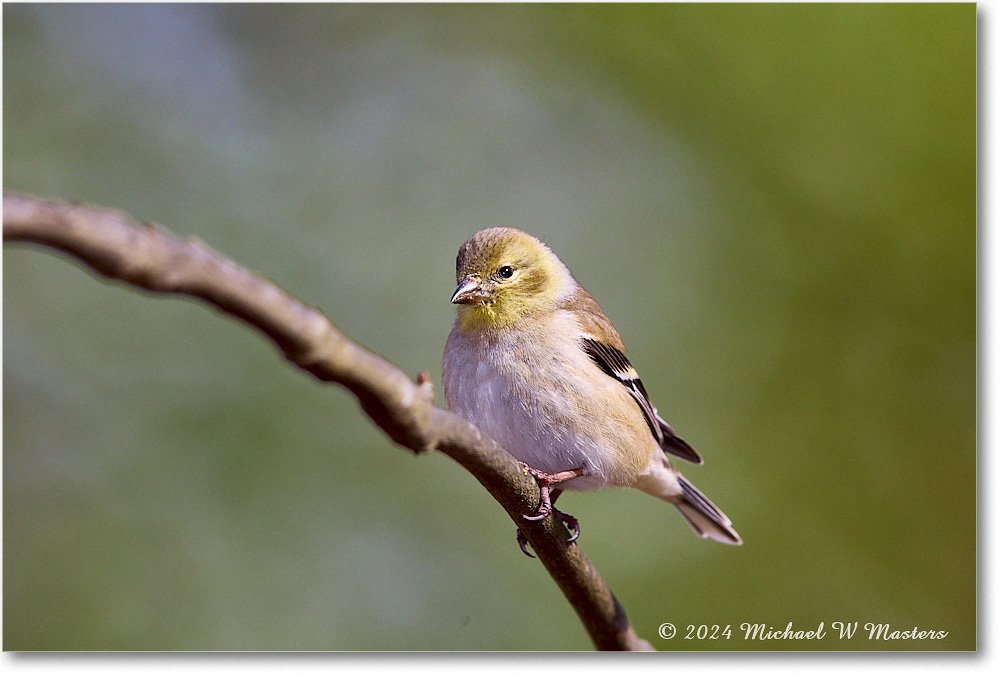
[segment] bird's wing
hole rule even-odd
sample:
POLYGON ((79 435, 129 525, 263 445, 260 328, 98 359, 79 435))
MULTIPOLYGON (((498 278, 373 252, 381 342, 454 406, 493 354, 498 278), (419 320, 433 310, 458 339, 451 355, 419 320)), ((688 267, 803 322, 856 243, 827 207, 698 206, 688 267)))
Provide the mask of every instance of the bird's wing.
POLYGON ((649 427, 661 448, 667 453, 696 464, 703 464, 701 456, 687 443, 675 434, 669 425, 659 416, 634 368, 621 350, 604 342, 585 336, 582 341, 584 350, 590 357, 605 373, 618 381, 626 387, 641 409, 649 427))

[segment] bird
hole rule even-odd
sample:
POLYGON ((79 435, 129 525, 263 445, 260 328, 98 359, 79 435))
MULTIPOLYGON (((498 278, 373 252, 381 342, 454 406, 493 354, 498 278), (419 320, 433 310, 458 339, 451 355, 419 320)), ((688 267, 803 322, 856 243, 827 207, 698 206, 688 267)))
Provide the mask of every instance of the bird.
MULTIPOLYGON (((676 434, 658 412, 625 352, 621 336, 593 297, 578 283, 564 263, 539 239, 514 227, 492 227, 475 232, 459 249, 456 261, 456 288, 450 300, 458 312, 446 343, 442 363, 442 386, 448 409, 473 423, 510 453, 538 481, 541 497, 537 511, 522 516, 534 521, 553 513, 571 529, 570 542, 580 535, 578 520, 554 508, 555 501, 564 490, 584 491, 615 487, 634 488, 674 505, 698 535, 735 546, 742 543, 729 518, 675 468, 668 455, 695 464, 703 464, 702 456, 676 434)), ((518 542, 527 556, 526 539, 518 528, 518 542)))

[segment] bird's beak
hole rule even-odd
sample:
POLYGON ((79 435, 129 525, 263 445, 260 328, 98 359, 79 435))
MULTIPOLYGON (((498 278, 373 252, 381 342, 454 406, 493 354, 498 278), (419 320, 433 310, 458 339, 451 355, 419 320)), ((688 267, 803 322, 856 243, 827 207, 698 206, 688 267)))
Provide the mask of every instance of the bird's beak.
POLYGON ((451 303, 456 304, 478 304, 487 298, 487 294, 481 287, 479 280, 471 277, 463 279, 455 291, 451 299, 451 303))

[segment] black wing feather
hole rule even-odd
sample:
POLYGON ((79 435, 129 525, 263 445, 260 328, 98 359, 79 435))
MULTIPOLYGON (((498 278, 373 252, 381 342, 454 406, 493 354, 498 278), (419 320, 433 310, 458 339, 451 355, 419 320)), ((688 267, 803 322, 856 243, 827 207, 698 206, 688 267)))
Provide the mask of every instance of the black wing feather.
POLYGON ((635 370, 623 352, 605 343, 589 338, 583 338, 583 348, 595 363, 607 374, 626 386, 643 413, 649 427, 661 448, 667 453, 696 464, 702 464, 703 460, 697 451, 675 434, 669 425, 659 416, 635 370))

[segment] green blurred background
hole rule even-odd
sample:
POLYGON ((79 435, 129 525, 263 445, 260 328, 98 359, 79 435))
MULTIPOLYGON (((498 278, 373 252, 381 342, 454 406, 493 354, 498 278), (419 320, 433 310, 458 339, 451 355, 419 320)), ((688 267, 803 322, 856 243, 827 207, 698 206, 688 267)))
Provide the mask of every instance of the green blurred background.
MULTIPOLYGON (((582 546, 615 591, 639 633, 660 649, 974 649, 976 634, 976 8, 966 5, 648 6, 4 6, 4 188, 116 207, 207 243, 324 311, 348 335, 412 373, 428 368, 439 381, 440 354, 453 317, 454 255, 467 236, 485 226, 516 225, 546 240, 613 317, 660 412, 707 458, 685 474, 730 515, 746 544, 736 549, 695 538, 674 509, 631 490, 567 495, 559 505, 582 520, 582 546), (807 629, 836 620, 950 631, 941 641, 746 642, 737 634, 742 621, 807 629), (732 640, 661 640, 660 623, 733 625, 732 640)), ((157 298, 103 282, 61 257, 20 245, 3 246, 4 649, 320 650, 591 649, 585 630, 541 566, 518 552, 510 519, 467 473, 442 455, 413 458, 372 427, 347 392, 318 384, 285 364, 266 340, 194 302, 157 298)))

